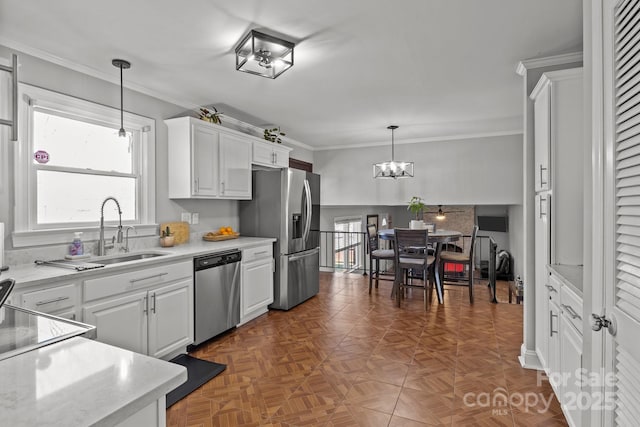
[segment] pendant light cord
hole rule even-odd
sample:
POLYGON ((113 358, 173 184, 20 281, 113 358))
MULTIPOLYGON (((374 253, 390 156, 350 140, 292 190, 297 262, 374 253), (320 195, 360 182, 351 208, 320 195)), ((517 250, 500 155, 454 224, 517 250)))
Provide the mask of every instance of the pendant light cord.
POLYGON ((121 63, 119 67, 120 69, 120 73, 121 93, 121 129, 124 129, 123 124, 123 70, 122 65, 121 63))

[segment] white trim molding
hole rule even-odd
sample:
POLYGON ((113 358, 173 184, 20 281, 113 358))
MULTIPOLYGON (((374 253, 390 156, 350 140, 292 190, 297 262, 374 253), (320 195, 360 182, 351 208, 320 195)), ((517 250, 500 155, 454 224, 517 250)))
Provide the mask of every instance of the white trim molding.
POLYGON ((520 61, 516 67, 516 73, 521 76, 525 76, 526 70, 532 69, 566 64, 576 62, 583 62, 583 52, 574 52, 572 53, 562 54, 558 55, 538 58, 534 58, 520 61))

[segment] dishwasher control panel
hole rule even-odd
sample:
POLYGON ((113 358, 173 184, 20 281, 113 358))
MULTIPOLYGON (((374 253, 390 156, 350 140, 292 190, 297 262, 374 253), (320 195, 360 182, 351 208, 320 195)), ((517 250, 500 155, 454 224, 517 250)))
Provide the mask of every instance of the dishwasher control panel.
POLYGON ((211 254, 197 257, 194 258, 194 268, 196 271, 198 270, 210 268, 227 264, 241 261, 242 255, 240 251, 236 250, 228 252, 211 254))

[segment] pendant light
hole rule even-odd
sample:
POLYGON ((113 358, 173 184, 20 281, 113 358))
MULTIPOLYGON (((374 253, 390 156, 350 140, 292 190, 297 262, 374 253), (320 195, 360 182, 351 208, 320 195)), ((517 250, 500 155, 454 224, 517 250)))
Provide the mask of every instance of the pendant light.
POLYGON ((413 162, 397 162, 394 158, 394 131, 399 127, 395 125, 391 125, 386 128, 392 131, 391 152, 391 160, 384 162, 373 164, 373 178, 406 178, 413 177, 414 173, 414 166, 413 162))
POLYGON ((120 110, 121 122, 121 126, 117 135, 121 138, 126 138, 127 134, 124 128, 123 123, 123 69, 129 69, 131 66, 130 62, 122 59, 113 59, 111 64, 120 69, 120 87, 121 103, 120 110))

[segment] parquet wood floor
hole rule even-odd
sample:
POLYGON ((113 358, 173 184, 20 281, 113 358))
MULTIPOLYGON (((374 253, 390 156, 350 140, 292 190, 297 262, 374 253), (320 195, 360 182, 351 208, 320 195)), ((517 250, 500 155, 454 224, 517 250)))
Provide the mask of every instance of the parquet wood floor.
POLYGON ((507 304, 507 282, 498 282, 498 304, 489 304, 489 292, 485 282, 478 280, 475 287, 475 304, 469 304, 467 289, 462 287, 446 288, 444 305, 434 303, 425 313, 420 290, 411 290, 399 309, 390 298, 391 282, 383 282, 369 296, 367 277, 355 274, 321 273, 320 294, 290 311, 272 311, 203 345, 191 354, 196 357, 227 364, 227 370, 167 410, 167 426, 394 426, 567 426, 547 379, 535 371, 522 369, 517 359, 522 341, 523 305, 507 304))

